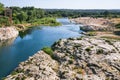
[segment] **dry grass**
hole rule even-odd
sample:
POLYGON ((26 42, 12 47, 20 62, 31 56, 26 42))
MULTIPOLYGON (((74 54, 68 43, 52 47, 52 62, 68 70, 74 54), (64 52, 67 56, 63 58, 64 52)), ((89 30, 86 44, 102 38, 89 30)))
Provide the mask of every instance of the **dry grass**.
POLYGON ((120 37, 116 36, 102 36, 101 38, 111 39, 116 40, 120 40, 120 37))
POLYGON ((105 38, 109 39, 120 40, 120 36, 115 34, 114 32, 110 32, 106 31, 107 32, 103 31, 95 31, 92 33, 96 34, 95 37, 100 38, 105 38))
POLYGON ((109 21, 111 21, 116 24, 120 24, 120 18, 113 18, 109 21))

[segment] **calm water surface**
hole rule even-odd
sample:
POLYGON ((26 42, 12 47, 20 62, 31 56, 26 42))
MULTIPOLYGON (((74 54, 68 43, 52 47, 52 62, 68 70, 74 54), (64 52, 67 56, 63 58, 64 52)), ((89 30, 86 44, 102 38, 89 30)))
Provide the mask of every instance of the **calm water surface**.
POLYGON ((0 46, 0 79, 5 76, 7 75, 17 67, 19 63, 29 58, 29 56, 31 56, 42 48, 46 46, 51 46, 53 43, 61 38, 77 37, 82 35, 78 33, 82 32, 79 29, 79 25, 74 24, 70 23, 68 19, 66 18, 60 18, 62 19, 58 19, 56 20, 60 22, 64 25, 57 27, 41 26, 36 27, 28 30, 24 32, 20 32, 19 36, 13 41, 5 42, 5 45, 0 46))

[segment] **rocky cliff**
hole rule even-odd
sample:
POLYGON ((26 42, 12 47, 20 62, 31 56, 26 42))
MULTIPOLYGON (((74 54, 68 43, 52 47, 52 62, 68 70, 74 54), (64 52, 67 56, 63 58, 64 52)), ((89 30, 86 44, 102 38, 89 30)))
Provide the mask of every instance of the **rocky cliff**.
POLYGON ((3 28, 0 28, 0 41, 6 40, 14 38, 18 36, 18 31, 13 27, 7 27, 3 28))
POLYGON ((57 43, 56 41, 52 47, 53 51, 53 55, 51 58, 49 55, 42 51, 40 51, 34 55, 24 62, 20 63, 20 64, 15 70, 15 71, 8 76, 7 76, 5 80, 119 80, 120 78, 120 41, 114 41, 103 39, 99 39, 91 37, 85 37, 81 38, 72 38, 59 40, 57 43))

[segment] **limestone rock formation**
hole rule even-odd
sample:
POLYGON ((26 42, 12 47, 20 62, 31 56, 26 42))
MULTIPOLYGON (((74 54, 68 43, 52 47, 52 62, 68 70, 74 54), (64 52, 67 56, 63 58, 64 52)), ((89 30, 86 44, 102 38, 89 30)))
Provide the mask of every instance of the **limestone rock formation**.
POLYGON ((88 37, 89 38, 85 38, 67 39, 63 39, 54 44, 53 49, 55 50, 54 53, 54 54, 57 59, 57 60, 60 64, 59 71, 61 78, 61 79, 74 80, 82 80, 80 79, 87 80, 107 80, 105 79, 112 80, 119 80, 120 78, 120 46, 120 41, 103 40, 103 39, 92 38, 88 37))
POLYGON ((16 70, 12 72, 11 75, 10 75, 4 80, 57 80, 60 78, 56 75, 58 74, 56 73, 58 68, 58 64, 55 60, 51 60, 53 59, 48 55, 42 51, 38 51, 34 56, 30 57, 29 58, 27 61, 23 62, 20 64, 19 63, 19 67, 15 69, 16 70))
POLYGON ((0 28, 0 41, 11 39, 17 37, 19 33, 14 27, 6 27, 4 28, 0 28))
POLYGON ((111 31, 109 30, 113 31, 114 29, 114 25, 110 20, 102 18, 98 18, 86 17, 81 17, 79 18, 71 19, 71 21, 73 21, 77 23, 77 24, 81 24, 84 26, 80 26, 81 28, 81 30, 88 31, 97 31, 95 30, 100 31, 103 30, 101 31, 105 30, 107 30, 111 31))
POLYGON ((15 75, 11 74, 8 76, 7 76, 5 80, 119 80, 120 78, 120 41, 117 41, 105 39, 101 39, 90 37, 85 37, 81 38, 76 38, 62 39, 54 43, 53 47, 52 45, 53 52, 53 56, 52 59, 49 55, 42 51, 40 51, 33 56, 24 62, 21 63, 15 70, 15 75))

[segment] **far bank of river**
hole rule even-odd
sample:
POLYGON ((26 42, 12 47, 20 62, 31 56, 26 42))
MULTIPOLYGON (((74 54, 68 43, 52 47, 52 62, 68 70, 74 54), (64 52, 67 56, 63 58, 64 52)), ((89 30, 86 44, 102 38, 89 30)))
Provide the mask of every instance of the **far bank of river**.
POLYGON ((3 77, 7 76, 10 72, 11 72, 17 67, 19 63, 27 59, 29 58, 27 57, 34 55, 34 53, 35 53, 41 49, 46 46, 50 46, 56 41, 62 38, 62 39, 65 38, 75 37, 79 37, 81 36, 80 32, 81 32, 79 28, 79 25, 78 25, 71 23, 70 22, 67 18, 60 18, 62 19, 57 19, 57 21, 62 23, 62 26, 55 27, 45 26, 46 27, 42 26, 34 27, 27 30, 23 32, 20 32, 19 36, 16 38, 14 42, 10 42, 12 43, 4 46, 0 46, 0 80, 3 77))
POLYGON ((35 26, 44 26, 42 25, 47 26, 51 26, 52 27, 59 26, 63 25, 61 23, 56 21, 56 18, 52 18, 49 17, 45 18, 37 19, 37 20, 33 22, 27 23, 26 22, 21 24, 15 24, 15 25, 17 29, 17 30, 22 31, 26 30, 35 26))

